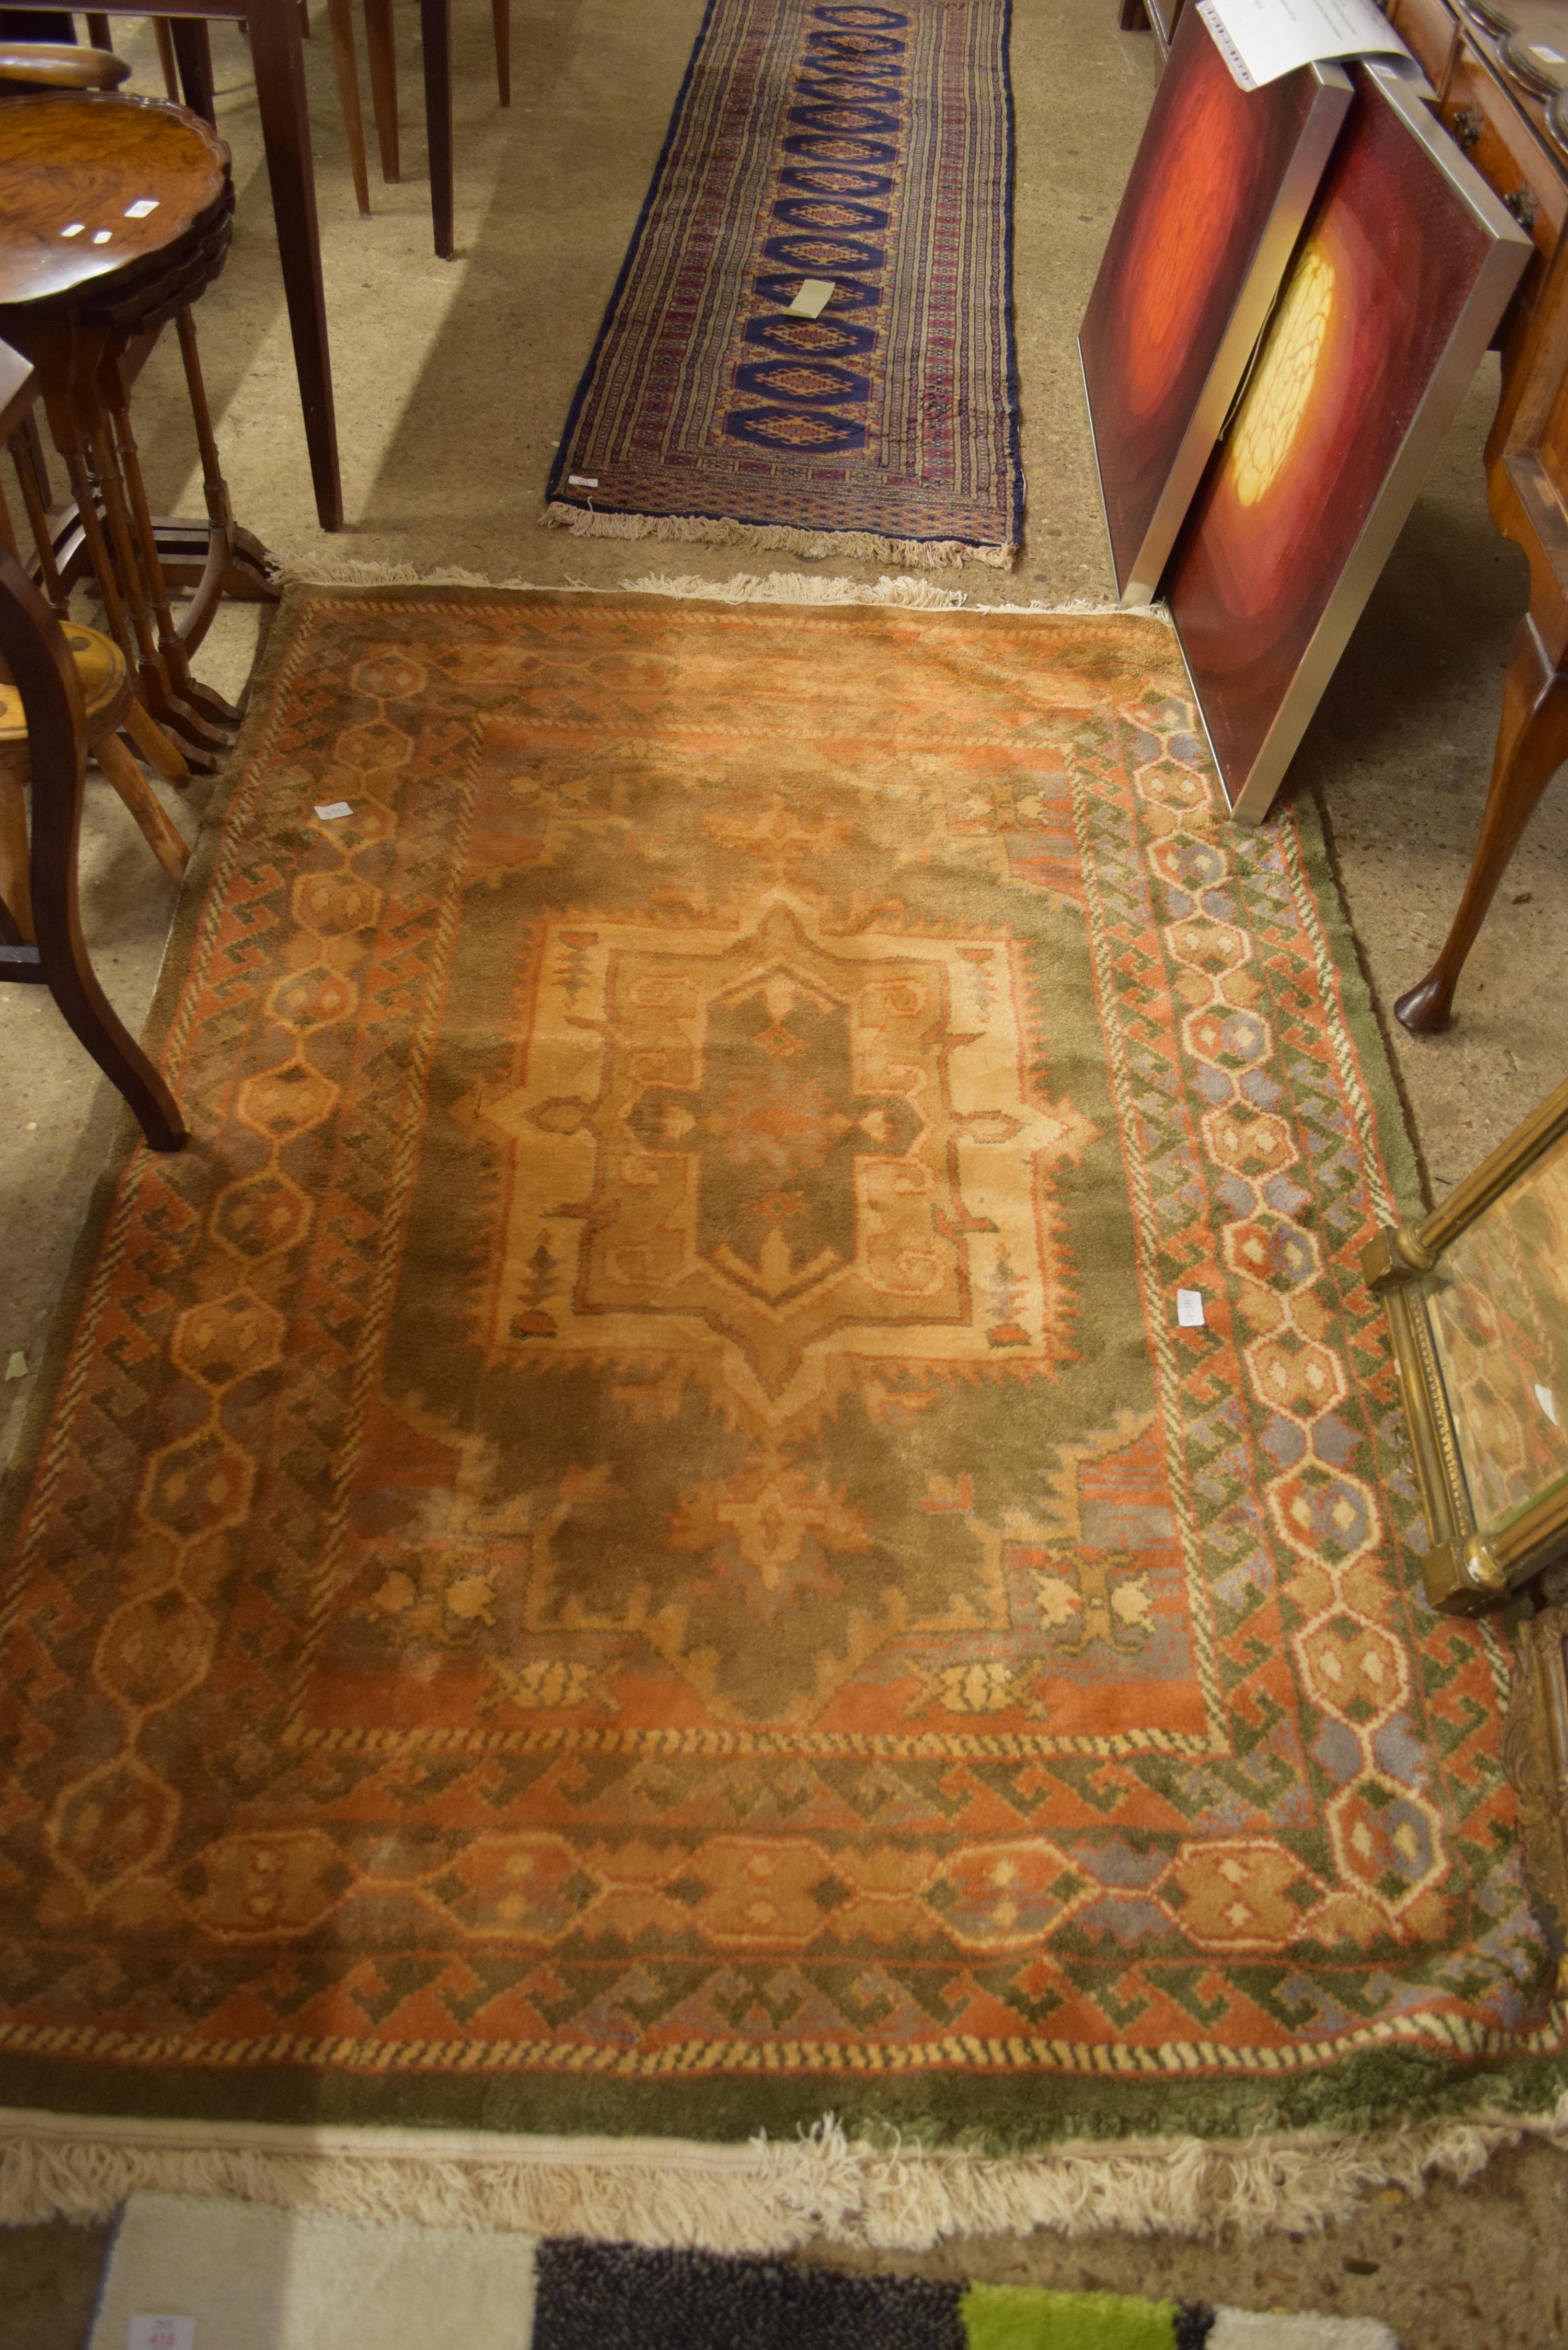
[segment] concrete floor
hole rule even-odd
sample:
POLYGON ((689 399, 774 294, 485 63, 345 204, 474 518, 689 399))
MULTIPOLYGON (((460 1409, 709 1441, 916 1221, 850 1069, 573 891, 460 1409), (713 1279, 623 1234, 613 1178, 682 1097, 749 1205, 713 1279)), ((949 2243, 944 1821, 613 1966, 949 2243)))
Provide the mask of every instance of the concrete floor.
MULTIPOLYGON (((316 527, 254 100, 238 36, 215 26, 222 125, 234 148, 239 213, 229 266, 200 309, 204 363, 237 513, 286 561, 326 556, 545 583, 614 585, 663 572, 722 580, 742 568, 875 577, 875 569, 669 543, 578 540, 538 525, 542 489, 554 442, 641 203, 702 5, 692 0, 514 0, 517 97, 508 115, 495 107, 486 9, 457 12, 458 261, 441 264, 431 252, 413 10, 400 11, 406 179, 360 221, 349 188, 323 16, 307 52, 348 526, 332 540, 316 527)), ((1316 790, 1328 811, 1356 931, 1381 1003, 1419 977, 1442 938, 1467 868, 1484 791, 1510 637, 1525 598, 1525 565, 1487 521, 1479 452, 1497 390, 1490 369, 1478 380, 1298 756, 1292 788, 1316 790)), ((1016 0, 1017 314, 1029 494, 1025 554, 1011 575, 972 566, 940 577, 981 602, 1108 600, 1112 594, 1073 340, 1154 85, 1150 41, 1116 31, 1114 0, 1016 0)), ((1349 2226, 1307 2242, 1272 2237, 1261 2248, 1040 2240, 955 2247, 923 2265, 947 2272, 1175 2292, 1382 2314, 1416 2350, 1527 2350, 1568 2338, 1563 2158, 1539 2145, 1501 2158, 1470 2188, 1374 2202, 1349 2226)), ((1421 1043, 1394 1030, 1395 1054, 1437 1191, 1460 1177, 1564 1076, 1568 914, 1560 879, 1568 846, 1568 793, 1560 780, 1535 820, 1471 962, 1453 1030, 1421 1043)), ((18 1348, 35 1364, 91 1189, 111 1147, 119 1107, 40 993, 0 989, 0 1093, 15 1106, 0 1137, 0 1363, 18 1348)), ((174 897, 114 799, 94 783, 84 862, 86 928, 104 985, 133 1027, 150 1001, 174 897)), ((78 2350, 105 2233, 63 2228, 0 2231, 0 2350, 78 2350)), ((189 425, 167 347, 143 377, 137 418, 157 505, 199 508, 189 425)), ((254 647, 257 613, 224 613, 202 661, 214 683, 236 691, 254 647)), ((0 1387, 0 1460, 11 1449, 32 1374, 0 1387)), ((140 89, 158 91, 149 35, 138 24, 124 41, 140 89)), ((189 831, 200 821, 206 789, 168 800, 189 831)))

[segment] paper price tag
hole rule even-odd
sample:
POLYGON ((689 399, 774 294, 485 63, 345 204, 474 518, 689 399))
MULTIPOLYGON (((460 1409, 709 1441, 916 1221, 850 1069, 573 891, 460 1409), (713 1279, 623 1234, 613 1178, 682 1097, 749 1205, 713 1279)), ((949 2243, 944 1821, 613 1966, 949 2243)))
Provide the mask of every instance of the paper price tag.
POLYGON ((1185 1327, 1205 1327, 1204 1300, 1200 1292, 1189 1289, 1179 1289, 1177 1295, 1177 1315, 1179 1326, 1185 1327))
POLYGON ((336 821, 350 816, 353 812, 351 804, 345 801, 337 801, 329 804, 317 804, 315 807, 315 815, 323 821, 336 821))
POLYGON ((794 301, 788 306, 787 314, 815 319, 826 307, 836 291, 836 281, 821 281, 807 278, 804 281, 794 301))
POLYGON ((192 2317, 148 2314, 137 2314, 130 2317, 125 2350, 194 2350, 195 2321, 192 2317))
POLYGON ((570 473, 567 477, 568 485, 587 488, 597 488, 599 484, 599 477, 588 476, 577 473, 570 473))
POLYGON ((1554 1390, 1537 1382, 1533 1387, 1534 1396, 1542 1412, 1554 1426, 1560 1425, 1554 1390))
POLYGON ((1311 61, 1360 56, 1408 57, 1408 49, 1373 0, 1198 0, 1199 13, 1239 87, 1247 91, 1262 87, 1311 61))

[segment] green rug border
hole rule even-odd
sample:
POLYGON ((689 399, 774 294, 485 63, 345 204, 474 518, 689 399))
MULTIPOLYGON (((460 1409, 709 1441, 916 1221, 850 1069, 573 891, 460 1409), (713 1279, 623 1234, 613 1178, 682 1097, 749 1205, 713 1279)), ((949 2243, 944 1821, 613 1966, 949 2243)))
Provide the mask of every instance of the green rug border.
MULTIPOLYGON (((1568 2022, 1556 2054, 1460 2059, 1396 2045, 1363 2050, 1291 2074, 1196 2078, 926 2069, 895 2076, 848 2069, 633 2081, 538 2070, 482 2079, 462 2071, 327 2073, 308 2064, 226 2069, 84 2063, 0 2052, 0 2104, 69 2116, 539 2134, 666 2137, 738 2144, 757 2134, 788 2138, 832 2113, 848 2130, 993 2155, 1023 2153, 1066 2141, 1190 2137, 1214 2141, 1321 2128, 1347 2133, 1544 2113, 1568 2088, 1568 2022)), ((223 829, 270 718, 270 692, 316 602, 511 603, 529 597, 638 592, 407 584, 317 586, 290 587, 263 638, 243 733, 205 809, 143 1035, 156 1059, 178 1002, 223 829)), ((1300 790, 1274 820, 1293 822, 1368 1092, 1391 1191, 1402 1212, 1420 1207, 1424 1170, 1316 796, 1300 790)), ((0 1542, 10 1550, 117 1186, 140 1136, 127 1110, 84 1222, 0 1501, 0 1542)), ((1052 614, 1013 609, 899 612, 890 606, 878 613, 925 626, 956 622, 1155 627, 1158 622, 1114 611, 1052 614)), ((853 625, 861 607, 781 606, 853 625)))

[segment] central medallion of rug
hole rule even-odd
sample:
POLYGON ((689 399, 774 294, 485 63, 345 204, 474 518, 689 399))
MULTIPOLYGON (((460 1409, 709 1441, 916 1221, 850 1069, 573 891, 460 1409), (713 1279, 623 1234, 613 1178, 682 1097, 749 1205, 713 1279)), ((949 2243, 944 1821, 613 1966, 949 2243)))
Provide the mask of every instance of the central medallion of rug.
POLYGON ((740 2131, 844 2112, 1019 2131, 1237 2126, 1462 2097, 1467 2067, 1554 2052, 1501 1761, 1503 1658, 1490 1633, 1427 1615, 1403 1544, 1417 1517, 1381 1310, 1358 1282, 1358 1250, 1411 1178, 1386 1074, 1319 851, 1289 814, 1264 836, 1223 822, 1169 635, 1145 621, 684 606, 657 598, 308 594, 282 618, 282 658, 166 985, 166 1065, 193 1132, 183 1154, 131 1156, 88 1253, 17 1516, 0 1688, 10 1732, 0 1965, 0 2101, 152 2111, 740 2131), (1204 1326, 1177 1325, 1177 1287, 1203 1293, 1204 1326))

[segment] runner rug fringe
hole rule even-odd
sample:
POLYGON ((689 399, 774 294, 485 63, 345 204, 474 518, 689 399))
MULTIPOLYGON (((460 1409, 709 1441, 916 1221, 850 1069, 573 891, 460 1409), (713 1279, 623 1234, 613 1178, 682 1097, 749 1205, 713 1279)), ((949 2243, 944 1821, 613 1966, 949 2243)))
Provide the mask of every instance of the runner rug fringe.
POLYGON ((566 423, 547 488, 545 523, 589 536, 754 545, 941 568, 971 561, 1006 567, 1019 547, 1023 496, 1011 286, 1012 130, 1008 70, 1008 0, 907 0, 901 7, 805 0, 710 0, 649 195, 566 423), (826 303, 807 315, 793 307, 814 281, 826 303))
POLYGON ((901 539, 871 533, 846 531, 828 535, 798 528, 753 525, 696 517, 608 512, 551 501, 540 517, 547 527, 567 530, 577 536, 628 540, 654 536, 690 543, 748 545, 810 558, 904 563, 939 570, 973 562, 1006 570, 1013 564, 1016 547, 985 547, 957 540, 901 539))
POLYGON ((1263 2137, 1227 2147, 1189 2138, 1099 2147, 1068 2145, 1044 2155, 1002 2159, 850 2137, 830 2116, 797 2139, 720 2147, 674 2139, 524 2137, 76 2118, 44 2113, 0 2111, 0 2225, 105 2219, 136 2190, 224 2197, 355 2218, 758 2253, 828 2242, 887 2251, 927 2250, 945 2238, 1049 2230, 1062 2236, 1172 2233, 1200 2238, 1319 2229, 1345 2218, 1367 2193, 1392 2185, 1416 2195, 1438 2177, 1466 2183, 1498 2152, 1532 2135, 1568 2147, 1568 2096, 1551 2113, 1361 2135, 1263 2137))
POLYGON ((1119 618, 1169 628, 1168 609, 1157 602, 1126 610, 1104 598, 1079 598, 1055 602, 1023 598, 996 604, 978 602, 965 590, 940 586, 928 577, 886 577, 873 582, 796 572, 736 573, 721 581, 692 574, 649 573, 619 582, 541 582, 516 577, 497 579, 462 567, 435 567, 424 572, 409 563, 385 563, 312 552, 286 564, 285 577, 295 586, 469 588, 514 592, 596 595, 657 595, 680 600, 835 606, 854 605, 931 612, 1012 613, 1066 616, 1116 613, 1119 618))

